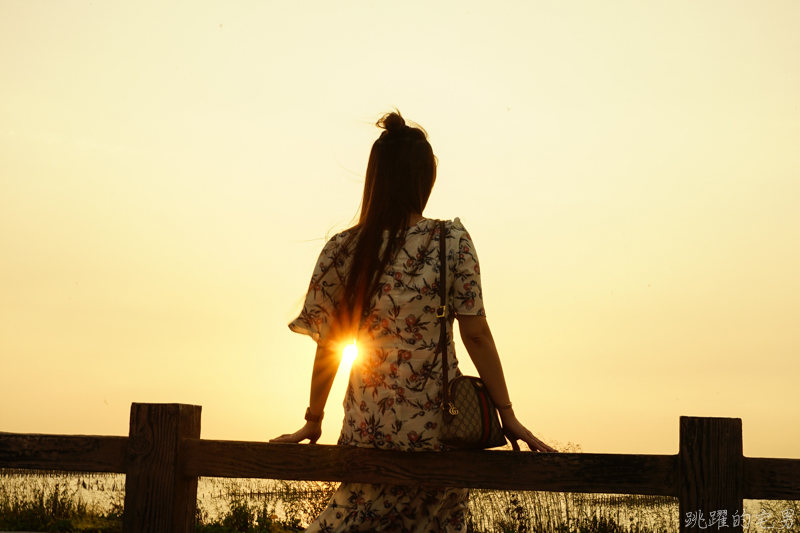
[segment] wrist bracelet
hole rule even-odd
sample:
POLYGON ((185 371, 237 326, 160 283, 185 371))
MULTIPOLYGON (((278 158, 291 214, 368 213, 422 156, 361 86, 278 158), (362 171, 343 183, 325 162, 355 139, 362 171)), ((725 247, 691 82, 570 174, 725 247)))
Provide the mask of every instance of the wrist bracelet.
POLYGON ((504 409, 510 409, 512 406, 512 402, 508 402, 510 403, 502 405, 497 405, 495 406, 497 410, 504 409))
POLYGON ((318 415, 313 415, 310 410, 310 407, 308 407, 305 414, 304 418, 305 420, 310 422, 317 423, 321 422, 324 416, 324 410, 322 414, 318 415))

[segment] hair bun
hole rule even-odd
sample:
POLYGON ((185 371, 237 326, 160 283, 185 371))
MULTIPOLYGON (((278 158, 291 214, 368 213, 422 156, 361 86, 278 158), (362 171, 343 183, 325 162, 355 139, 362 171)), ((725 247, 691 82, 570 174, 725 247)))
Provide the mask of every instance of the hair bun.
POLYGON ((395 111, 384 115, 377 123, 376 125, 390 133, 397 131, 405 127, 406 125, 405 121, 398 111, 395 111))

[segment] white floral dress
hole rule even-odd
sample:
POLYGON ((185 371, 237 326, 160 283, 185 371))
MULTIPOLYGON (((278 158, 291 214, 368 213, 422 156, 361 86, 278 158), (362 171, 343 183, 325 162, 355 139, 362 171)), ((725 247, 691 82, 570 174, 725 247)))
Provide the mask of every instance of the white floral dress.
MULTIPOLYGON (((352 366, 344 406, 344 421, 338 444, 401 451, 441 451, 443 447, 438 438, 441 421, 441 356, 434 353, 439 339, 439 326, 435 315, 439 300, 439 228, 435 220, 423 219, 410 228, 382 276, 380 292, 373 300, 371 309, 358 332, 359 356, 352 366)), ((467 489, 458 489, 343 483, 325 509, 306 531, 325 532, 375 531, 407 533, 466 531, 467 489)), ((351 229, 332 237, 325 246, 316 265, 301 315, 288 325, 293 331, 310 335, 317 343, 335 342, 327 337, 340 297, 352 250, 342 250, 351 229)), ((457 314, 484 315, 478 258, 469 234, 457 218, 446 222, 447 276, 448 304, 457 314)), ((448 359, 451 377, 460 375, 452 341, 453 312, 448 322, 448 359)))

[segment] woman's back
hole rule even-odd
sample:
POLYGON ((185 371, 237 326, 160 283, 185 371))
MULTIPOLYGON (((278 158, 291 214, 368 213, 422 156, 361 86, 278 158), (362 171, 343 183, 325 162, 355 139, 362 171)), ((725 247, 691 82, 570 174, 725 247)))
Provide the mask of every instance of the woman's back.
MULTIPOLYGON (((439 230, 435 220, 423 219, 407 230, 404 240, 382 274, 378 291, 358 331, 359 358, 354 362, 344 403, 345 417, 339 444, 407 451, 441 449, 437 429, 441 423, 441 356, 435 352, 439 339, 439 324, 435 316, 440 299, 438 285, 440 277, 439 230)), ((325 247, 317 263, 303 311, 290 326, 292 330, 326 338, 336 310, 341 308, 343 285, 340 281, 347 275, 351 258, 347 248, 351 231, 346 231, 332 238, 325 247)), ((472 240, 459 219, 446 223, 447 287, 449 309, 461 314, 483 315, 479 265, 472 240)), ((448 322, 449 348, 448 357, 452 376, 458 375, 457 362, 452 345, 452 316, 448 322)))

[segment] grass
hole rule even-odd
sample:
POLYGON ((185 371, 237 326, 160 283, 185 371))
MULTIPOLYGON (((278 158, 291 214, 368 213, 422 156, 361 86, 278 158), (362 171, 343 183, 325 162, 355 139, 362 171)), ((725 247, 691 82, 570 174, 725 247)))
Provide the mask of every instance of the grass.
POLYGON ((24 490, 18 490, 19 483, 9 484, 5 475, 4 483, 0 485, 0 530, 13 531, 69 532, 78 531, 89 533, 122 532, 121 505, 112 505, 108 508, 104 509, 74 497, 74 492, 67 483, 59 482, 51 484, 33 480, 24 490))
POLYGON ((470 494, 470 514, 467 531, 483 532, 520 533, 556 532, 561 533, 670 533, 679 531, 677 499, 661 497, 606 495, 571 493, 488 491, 472 490, 470 494))
MULTIPOLYGON (((677 500, 669 497, 509 491, 470 490, 470 512, 465 533, 676 533, 680 526, 677 500)), ((0 531, 46 531, 100 533, 121 532, 124 497, 124 475, 39 472, 0 470, 0 531)), ((323 509, 339 484, 333 483, 295 482, 257 479, 235 480, 216 478, 200 478, 195 533, 286 533, 299 531, 323 509)), ((786 533, 800 533, 800 501, 747 501, 752 523, 749 532, 766 531, 786 533), (770 519, 759 525, 756 518, 769 513, 770 519), (792 527, 785 518, 788 511, 793 514, 792 527)))

